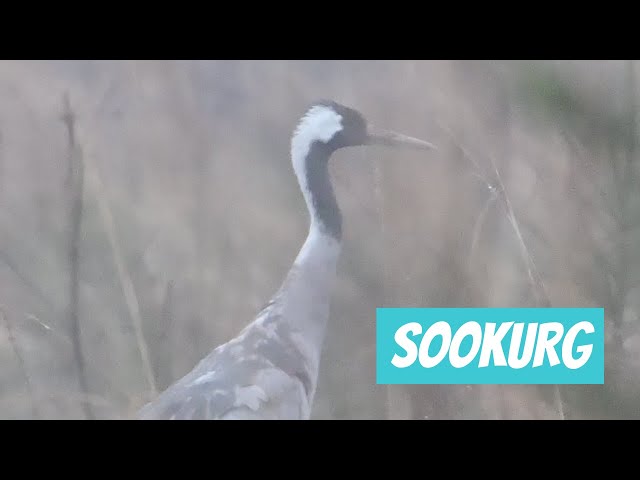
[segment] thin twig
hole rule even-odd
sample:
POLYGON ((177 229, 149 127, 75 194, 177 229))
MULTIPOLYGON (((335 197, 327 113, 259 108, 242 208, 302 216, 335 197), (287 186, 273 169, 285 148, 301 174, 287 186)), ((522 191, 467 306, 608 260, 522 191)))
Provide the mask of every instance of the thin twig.
POLYGON ((172 365, 170 342, 171 337, 169 333, 173 318, 173 300, 174 282, 171 280, 167 280, 164 293, 160 309, 160 316, 159 331, 156 333, 153 344, 157 347, 154 350, 156 354, 152 357, 155 377, 157 382, 161 386, 166 384, 165 379, 170 380, 171 378, 169 365, 172 365))
MULTIPOLYGON (((525 243, 510 199, 503 182, 498 168, 492 156, 488 156, 495 174, 496 186, 487 177, 472 154, 454 135, 451 129, 438 120, 439 127, 448 134, 475 169, 472 174, 483 181, 494 195, 497 193, 503 199, 507 212, 507 217, 518 239, 526 266, 528 275, 531 283, 536 289, 540 286, 543 291, 542 303, 546 306, 550 306, 549 296, 546 287, 541 277, 538 273, 537 268, 528 248, 525 243)), ((533 291, 537 298, 540 298, 537 291, 533 291)))
POLYGON ((559 416, 561 420, 565 420, 566 418, 564 407, 564 403, 560 387, 557 383, 554 387, 554 394, 555 406, 558 412, 559 416))
POLYGON ((36 397, 32 387, 32 383, 29 376, 24 359, 19 348, 11 323, 2 304, 0 307, 0 320, 2 320, 5 325, 8 334, 8 338, 19 366, 19 368, 23 377, 27 391, 31 400, 32 408, 32 414, 34 419, 41 419, 37 404, 36 397))
POLYGON ((62 341, 69 346, 73 347, 73 342, 68 336, 61 332, 57 329, 39 319, 37 316, 31 313, 25 313, 24 318, 36 324, 45 330, 49 333, 54 335, 55 337, 62 341))
MULTIPOLYGON (((37 325, 41 328, 46 331, 47 334, 51 335, 50 340, 54 338, 62 342, 67 346, 72 346, 72 341, 69 336, 42 320, 33 313, 26 312, 17 318, 21 321, 26 320, 37 325)), ((93 374, 102 380, 108 381, 106 374, 100 371, 98 371, 93 374)), ((123 396, 127 394, 122 391, 115 391, 111 388, 111 392, 123 396)))
MULTIPOLYGON (((496 187, 484 174, 477 161, 469 151, 454 135, 451 129, 445 126, 442 122, 438 122, 439 127, 449 135, 476 170, 472 174, 485 182, 487 186, 492 192, 494 197, 500 196, 502 198, 507 211, 507 217, 517 238, 519 244, 521 248, 521 253, 526 266, 528 276, 538 303, 545 307, 551 307, 550 297, 545 284, 537 268, 532 255, 524 240, 518 221, 509 196, 493 156, 488 157, 491 163, 497 183, 496 187), (541 288, 542 294, 538 293, 541 288)), ((561 392, 558 385, 554 385, 556 407, 561 419, 565 420, 565 414, 561 392)), ((490 198, 480 216, 485 215, 491 202, 490 198)), ((474 239, 472 243, 472 249, 477 241, 474 234, 474 239)), ((478 225, 480 217, 475 225, 478 225)))
POLYGON ((463 155, 471 164, 474 168, 471 174, 478 178, 486 184, 489 189, 492 189, 492 184, 489 180, 487 176, 483 172, 483 170, 475 159, 473 154, 457 139, 452 129, 439 120, 436 120, 436 125, 443 131, 447 134, 454 143, 460 150, 463 155))
POLYGON ((142 327, 142 322, 139 302, 130 276, 126 268, 121 249, 116 233, 115 223, 105 190, 96 166, 91 162, 91 157, 89 154, 85 159, 88 177, 92 184, 103 222, 112 250, 119 280, 125 298, 125 302, 132 322, 142 363, 143 370, 152 396, 157 394, 156 383, 142 327))
POLYGON ((489 158, 495 173, 498 186, 507 209, 507 217, 515 233, 519 243, 530 281, 534 289, 534 293, 537 299, 543 306, 549 308, 551 304, 547 289, 539 273, 529 249, 525 242, 509 197, 494 158, 491 155, 489 158), (540 287, 542 288, 542 295, 536 290, 540 287))
POLYGON ((477 244, 481 230, 484 225, 486 216, 490 208, 498 197, 498 194, 494 191, 492 191, 492 195, 487 199, 483 208, 479 214, 476 220, 473 230, 472 239, 469 256, 469 265, 471 265, 471 261, 474 257, 477 244))
POLYGON ((626 159, 621 168, 622 174, 615 177, 619 179, 618 198, 618 203, 620 214, 618 240, 620 260, 616 277, 618 296, 615 306, 615 313, 613 317, 616 328, 614 330, 614 338, 616 347, 623 352, 623 320, 628 291, 634 285, 630 285, 630 265, 631 251, 629 247, 632 243, 628 241, 630 233, 634 227, 631 209, 632 197, 637 179, 633 168, 638 147, 636 138, 637 132, 638 112, 636 96, 635 65, 634 61, 627 61, 627 91, 628 123, 631 130, 626 148, 626 159))
MULTIPOLYGON (((383 177, 382 170, 378 162, 374 162, 374 180, 378 211, 378 217, 380 222, 381 238, 380 244, 381 250, 379 257, 381 260, 380 266, 382 273, 382 291, 381 296, 383 304, 385 307, 387 302, 386 295, 388 290, 389 278, 389 272, 384 260, 386 257, 386 225, 385 206, 383 188, 383 177)), ((387 418, 392 420, 411 419, 413 415, 411 399, 410 395, 403 386, 395 385, 386 385, 386 404, 387 418)))
POLYGON ((50 310, 57 310, 54 304, 40 288, 33 282, 27 276, 11 258, 8 254, 1 250, 0 251, 0 262, 6 265, 23 284, 29 290, 50 310))
POLYGON ((478 163, 468 149, 458 141, 451 129, 439 120, 435 120, 438 127, 446 133, 465 159, 467 159, 473 168, 470 174, 487 186, 487 188, 491 195, 486 201, 476 220, 473 230, 472 239, 469 256, 469 266, 474 255, 480 233, 484 224, 485 219, 491 206, 498 197, 498 191, 483 172, 478 163))
MULTIPOLYGON (((89 393, 84 354, 82 348, 82 341, 79 308, 79 261, 80 237, 83 209, 84 171, 80 147, 76 144, 75 127, 75 115, 71 107, 68 94, 64 94, 63 99, 63 112, 61 118, 66 128, 68 139, 68 158, 67 185, 70 190, 69 195, 69 216, 70 226, 69 249, 68 255, 70 272, 69 279, 69 312, 71 336, 75 361, 78 371, 78 378, 81 392, 85 395, 89 393)), ((91 406, 87 403, 82 401, 82 408, 87 419, 94 418, 91 406)))
MULTIPOLYGON (((503 182, 498 168, 492 156, 489 156, 491 163, 496 175, 500 191, 506 207, 509 221, 517 237, 526 266, 531 285, 538 301, 545 308, 551 308, 551 301, 545 284, 537 268, 532 255, 524 240, 521 230, 505 186, 503 182), (542 289, 542 294, 539 293, 538 286, 542 289)), ((562 395, 560 387, 557 383, 554 387, 554 397, 557 410, 561 420, 566 420, 562 395)))
MULTIPOLYGON (((87 180, 92 186, 104 226, 112 251, 119 281, 125 298, 125 302, 136 337, 136 342, 141 358, 143 373, 147 381, 151 395, 157 395, 157 390, 155 378, 151 364, 148 347, 144 337, 139 302, 130 276, 127 271, 116 232, 115 223, 106 192, 97 167, 94 162, 92 156, 89 152, 83 156, 87 180)), ((110 86, 107 86, 103 98, 98 104, 95 114, 99 113, 109 92, 110 86)), ((91 152, 90 143, 88 148, 86 138, 84 142, 87 151, 91 152)))

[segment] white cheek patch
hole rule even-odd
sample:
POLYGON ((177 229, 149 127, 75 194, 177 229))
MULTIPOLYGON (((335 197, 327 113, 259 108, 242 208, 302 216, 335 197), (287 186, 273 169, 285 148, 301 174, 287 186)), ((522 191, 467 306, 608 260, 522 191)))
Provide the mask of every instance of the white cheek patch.
POLYGON ((304 115, 294 133, 291 143, 291 153, 293 168, 307 200, 308 191, 306 183, 305 160, 311 146, 316 141, 328 142, 343 128, 342 121, 342 116, 327 106, 318 105, 313 107, 304 115))
POLYGON ((306 140, 306 143, 310 144, 314 141, 319 141, 328 142, 336 133, 342 129, 342 116, 337 113, 332 109, 322 105, 313 107, 304 115, 294 133, 294 140, 297 139, 302 142, 306 140))
POLYGON ((333 136, 343 128, 342 123, 342 116, 336 113, 333 109, 323 106, 314 106, 304 115, 294 133, 291 144, 291 152, 297 176, 304 172, 301 171, 305 159, 313 142, 318 141, 326 142, 330 141, 333 136))

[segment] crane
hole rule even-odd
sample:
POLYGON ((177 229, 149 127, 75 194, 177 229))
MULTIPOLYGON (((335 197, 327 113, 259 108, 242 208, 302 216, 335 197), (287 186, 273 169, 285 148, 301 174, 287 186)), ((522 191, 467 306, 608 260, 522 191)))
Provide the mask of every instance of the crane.
POLYGON ((405 146, 430 150, 436 148, 431 143, 394 132, 374 129, 359 111, 332 100, 321 100, 311 105, 301 118, 292 135, 290 153, 293 169, 309 213, 309 227, 308 234, 281 286, 255 318, 234 338, 216 348, 199 362, 192 370, 139 410, 137 419, 310 419, 316 389, 321 352, 329 315, 331 286, 336 276, 336 268, 341 249, 342 231, 342 218, 329 175, 328 163, 333 153, 341 148, 366 145, 405 146))

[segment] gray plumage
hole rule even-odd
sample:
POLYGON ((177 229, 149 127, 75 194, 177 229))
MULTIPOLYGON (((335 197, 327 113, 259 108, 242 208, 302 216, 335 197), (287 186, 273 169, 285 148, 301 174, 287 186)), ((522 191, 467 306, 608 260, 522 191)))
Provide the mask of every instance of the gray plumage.
POLYGON ((306 368, 304 356, 294 347, 291 330, 284 322, 278 322, 278 313, 270 314, 270 307, 261 314, 261 322, 254 323, 237 338, 215 349, 212 354, 204 358, 195 368, 161 396, 156 402, 145 407, 140 413, 140 418, 161 416, 170 419, 220 419, 241 417, 250 418, 303 418, 308 416, 309 404, 308 400, 312 387, 312 381, 306 368))
POLYGON ((138 412, 138 419, 310 419, 316 388, 322 347, 329 315, 330 293, 341 248, 342 220, 329 178, 328 161, 334 151, 340 148, 367 144, 390 145, 409 145, 424 149, 434 148, 432 144, 391 132, 372 132, 359 112, 334 102, 322 101, 312 106, 302 118, 292 138, 291 147, 292 164, 310 215, 310 223, 308 236, 278 292, 249 325, 230 341, 217 347, 188 373, 138 412))

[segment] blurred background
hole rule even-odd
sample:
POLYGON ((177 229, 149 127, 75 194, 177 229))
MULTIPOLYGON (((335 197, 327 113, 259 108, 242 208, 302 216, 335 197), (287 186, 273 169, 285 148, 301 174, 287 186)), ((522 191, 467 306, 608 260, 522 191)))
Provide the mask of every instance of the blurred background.
POLYGON ((361 110, 372 123, 431 141, 441 148, 437 154, 371 148, 349 149, 335 154, 330 169, 344 217, 344 242, 313 413, 316 419, 509 419, 640 418, 640 254, 640 206, 637 113, 638 66, 625 61, 1 61, 0 72, 0 418, 129 418, 144 403, 190 370, 208 352, 240 331, 278 288, 306 236, 309 219, 288 158, 290 135, 304 109, 315 100, 328 97, 361 110), (433 307, 605 307, 607 380, 604 386, 378 386, 375 382, 375 308, 382 306, 433 307))

